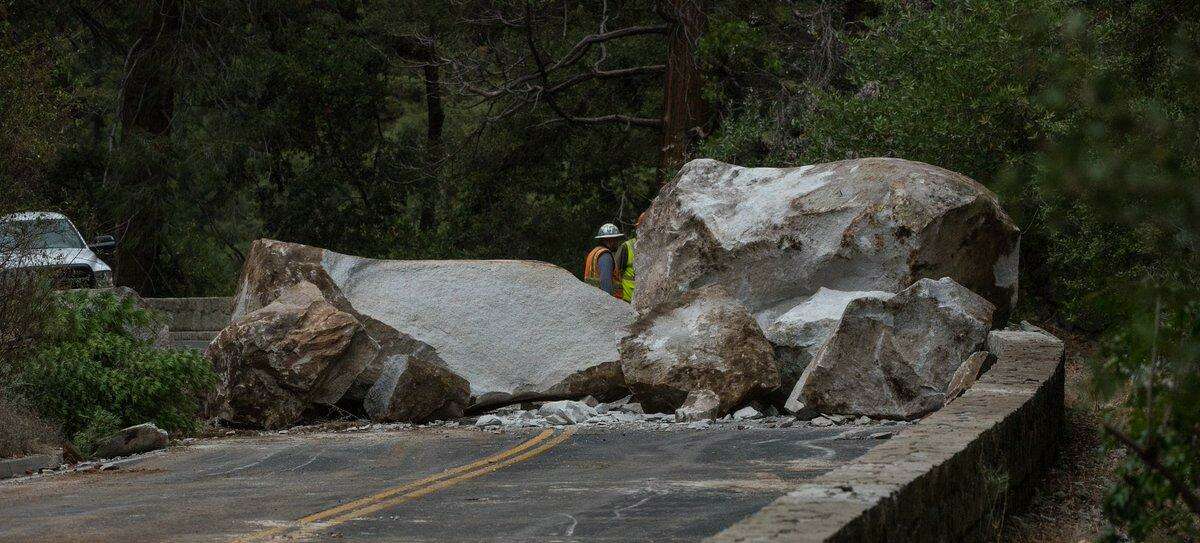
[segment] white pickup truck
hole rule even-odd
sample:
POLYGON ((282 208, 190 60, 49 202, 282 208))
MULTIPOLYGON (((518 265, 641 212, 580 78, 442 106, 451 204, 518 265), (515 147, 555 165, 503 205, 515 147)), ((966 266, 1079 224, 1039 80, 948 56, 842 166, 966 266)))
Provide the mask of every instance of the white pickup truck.
POLYGON ((112 236, 97 236, 92 244, 87 244, 71 221, 63 214, 47 212, 23 212, 0 217, 0 272, 7 273, 26 270, 47 272, 57 286, 69 288, 100 288, 113 286, 113 276, 111 268, 95 253, 111 251, 117 244, 112 236))

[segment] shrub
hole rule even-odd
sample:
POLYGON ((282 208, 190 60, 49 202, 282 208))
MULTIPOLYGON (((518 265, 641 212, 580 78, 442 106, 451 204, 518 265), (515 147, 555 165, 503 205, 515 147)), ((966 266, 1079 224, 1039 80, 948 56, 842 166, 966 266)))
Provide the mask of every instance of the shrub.
POLYGON ((199 353, 189 350, 156 349, 152 344, 153 338, 135 332, 152 324, 152 314, 110 293, 69 292, 56 295, 50 310, 43 341, 22 364, 17 389, 44 415, 60 422, 64 433, 85 453, 90 452, 99 438, 122 427, 151 421, 167 431, 194 431, 198 424, 199 401, 217 379, 209 364, 199 353))

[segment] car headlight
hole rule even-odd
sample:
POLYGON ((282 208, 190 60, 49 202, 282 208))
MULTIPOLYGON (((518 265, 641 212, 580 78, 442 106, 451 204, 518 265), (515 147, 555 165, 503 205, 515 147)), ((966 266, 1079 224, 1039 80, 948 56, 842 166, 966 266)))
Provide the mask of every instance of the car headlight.
POLYGON ((113 286, 113 276, 111 270, 98 270, 93 272, 95 287, 98 288, 105 288, 113 286))

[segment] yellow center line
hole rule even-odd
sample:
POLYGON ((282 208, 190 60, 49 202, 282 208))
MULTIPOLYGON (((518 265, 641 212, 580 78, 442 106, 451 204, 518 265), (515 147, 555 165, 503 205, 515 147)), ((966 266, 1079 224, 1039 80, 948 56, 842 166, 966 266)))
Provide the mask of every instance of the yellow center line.
POLYGON ((567 427, 561 434, 534 449, 504 461, 428 486, 391 499, 373 504, 341 515, 321 524, 322 529, 333 526, 382 510, 390 508, 463 482, 489 474, 509 466, 528 460, 545 452, 570 438, 575 432, 575 427, 567 427))
POLYGON ((264 540, 310 523, 316 522, 387 499, 393 496, 413 490, 446 478, 499 463, 511 457, 518 455, 550 437, 554 433, 554 429, 548 429, 517 446, 466 465, 448 469, 440 473, 392 488, 322 511, 300 518, 294 524, 262 530, 234 540, 239 543, 264 540))

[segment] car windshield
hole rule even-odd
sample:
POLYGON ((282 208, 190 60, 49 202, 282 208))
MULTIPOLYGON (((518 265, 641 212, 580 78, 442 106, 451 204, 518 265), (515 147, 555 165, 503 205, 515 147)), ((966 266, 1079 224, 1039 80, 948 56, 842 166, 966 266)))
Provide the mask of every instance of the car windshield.
POLYGON ((34 220, 17 220, 0 222, 0 248, 45 249, 81 249, 86 248, 86 244, 71 224, 67 219, 38 219, 34 220))

